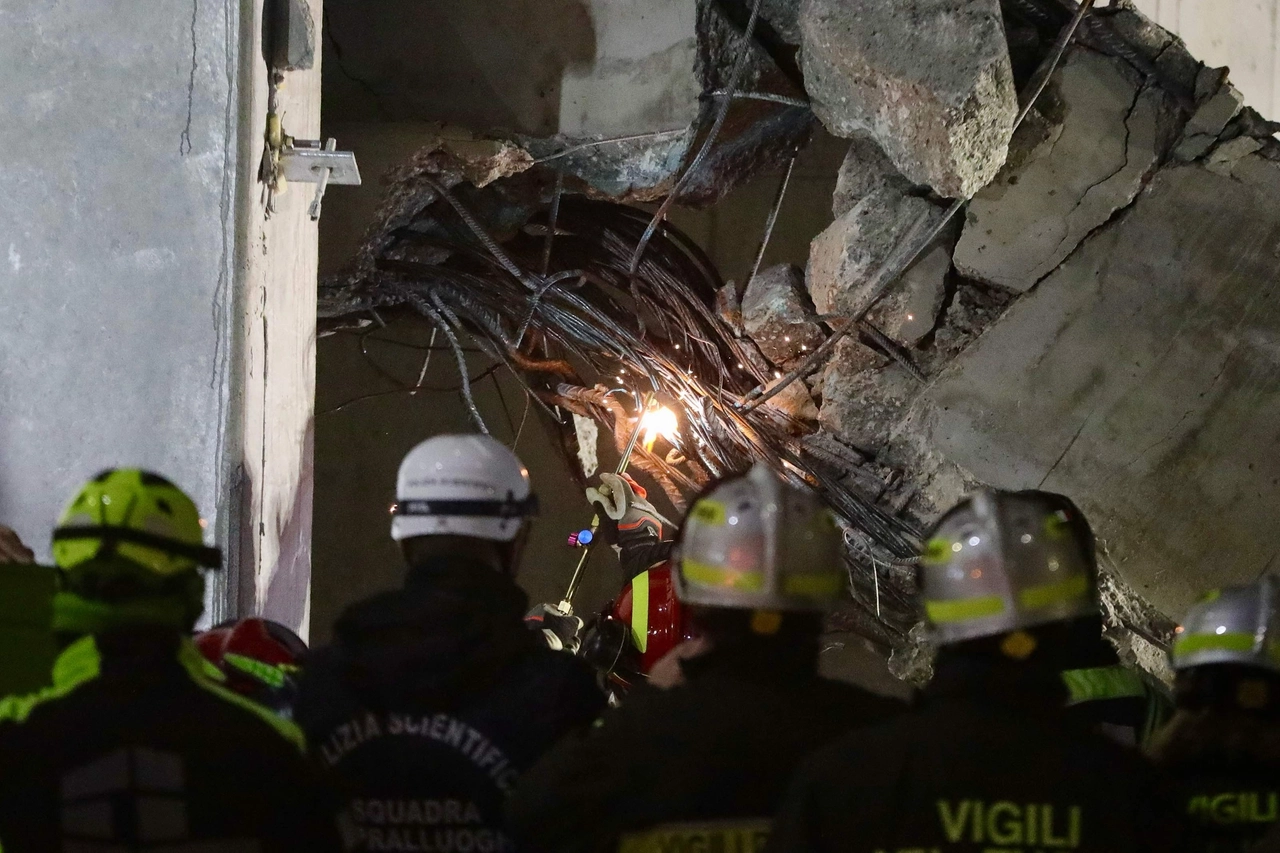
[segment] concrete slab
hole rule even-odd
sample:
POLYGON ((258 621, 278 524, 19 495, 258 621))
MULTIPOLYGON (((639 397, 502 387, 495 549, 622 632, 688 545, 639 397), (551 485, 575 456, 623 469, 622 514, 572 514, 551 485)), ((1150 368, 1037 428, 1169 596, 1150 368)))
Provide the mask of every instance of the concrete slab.
POLYGON ((1071 55, 1054 78, 1059 102, 1065 105, 1062 123, 1015 168, 1007 168, 974 198, 968 209, 965 229, 953 256, 957 269, 966 276, 1018 291, 1025 291, 1055 268, 1094 229, 1134 198, 1158 158, 1161 145, 1159 130, 1163 96, 1156 89, 1140 89, 1140 82, 1118 61, 1081 48, 1071 55))
POLYGON ((1177 613, 1208 587, 1247 580, 1274 569, 1280 548, 1269 534, 1280 522, 1280 368, 1280 215, 1271 192, 1276 175, 1256 176, 1262 169, 1280 173, 1280 165, 1249 157, 1255 179, 1247 183, 1191 165, 1161 171, 1123 219, 1092 237, 1058 270, 1016 303, 933 383, 898 429, 917 432, 929 446, 983 481, 1007 488, 1041 487, 1067 493, 1079 502, 1124 578, 1166 613, 1177 613))

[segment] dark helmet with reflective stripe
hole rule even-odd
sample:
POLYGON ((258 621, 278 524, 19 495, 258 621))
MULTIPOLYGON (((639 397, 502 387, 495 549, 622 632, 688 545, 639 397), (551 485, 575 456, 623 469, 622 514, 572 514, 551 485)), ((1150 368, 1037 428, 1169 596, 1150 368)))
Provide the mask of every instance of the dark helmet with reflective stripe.
POLYGON ((943 644, 990 636, 995 636, 1038 625, 1099 614, 1093 534, 1081 513, 1069 499, 1050 492, 982 490, 962 501, 939 520, 927 541, 918 571, 925 613, 935 639, 943 644))
POLYGON ((66 507, 53 533, 52 552, 59 571, 59 590, 54 599, 54 630, 88 632, 140 624, 157 624, 188 631, 202 611, 204 584, 198 568, 220 566, 221 552, 203 544, 204 524, 193 501, 170 481, 158 475, 137 469, 110 469, 83 485, 66 507))

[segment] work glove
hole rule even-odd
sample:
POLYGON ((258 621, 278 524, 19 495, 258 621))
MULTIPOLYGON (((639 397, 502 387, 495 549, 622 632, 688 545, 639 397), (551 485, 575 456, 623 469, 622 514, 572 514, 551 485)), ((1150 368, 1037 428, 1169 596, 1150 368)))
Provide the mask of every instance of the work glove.
POLYGON ((582 620, 557 604, 543 603, 534 607, 524 618, 525 623, 531 630, 540 631, 550 648, 557 651, 577 652, 581 643, 580 634, 584 624, 582 620))
POLYGON ((628 474, 600 474, 600 483, 586 490, 587 499, 595 508, 600 520, 600 529, 606 539, 617 551, 627 581, 667 558, 676 532, 673 524, 658 512, 647 499, 647 491, 628 474))
POLYGON ((27 564, 34 563, 34 552, 25 546, 14 530, 0 524, 0 563, 27 564))

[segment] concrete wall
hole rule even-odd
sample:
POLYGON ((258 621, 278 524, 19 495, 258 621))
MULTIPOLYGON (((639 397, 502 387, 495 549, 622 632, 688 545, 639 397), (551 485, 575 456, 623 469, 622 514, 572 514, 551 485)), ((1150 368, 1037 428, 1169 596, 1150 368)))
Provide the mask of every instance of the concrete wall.
POLYGON ((1138 0, 1134 0, 1133 5, 1164 27, 1182 37, 1193 55, 1212 66, 1230 66, 1232 81, 1243 93, 1248 104, 1267 117, 1280 116, 1280 0, 1138 0))
POLYGON ((0 182, 0 515, 47 557, 48 532, 62 505, 79 483, 105 466, 142 465, 165 473, 191 493, 225 546, 230 515, 226 426, 233 416, 236 172, 243 164, 238 142, 240 20, 236 4, 170 0, 57 4, 6 0, 0 7, 0 182))
POLYGON ((333 75, 326 83, 326 112, 343 121, 441 121, 480 130, 496 128, 539 135, 632 133, 686 126, 696 113, 698 85, 694 76, 695 45, 693 35, 695 0, 475 0, 427 4, 418 0, 383 0, 374 6, 359 0, 331 0, 327 5, 326 53, 333 75))
MULTIPOLYGON (((266 68, 260 53, 261 0, 232 3, 184 2, 59 4, 0 2, 0 145, 0 255, 0 515, 46 558, 49 529, 63 503, 81 481, 107 466, 135 465, 165 473, 193 496, 209 521, 209 534, 226 552, 227 568, 211 585, 209 616, 217 620, 241 611, 265 611, 305 631, 310 512, 308 428, 312 403, 316 230, 305 218, 306 189, 282 199, 274 219, 265 220, 257 174, 266 109, 266 68)), ((319 70, 292 73, 284 103, 288 130, 303 139, 319 131, 319 70)))

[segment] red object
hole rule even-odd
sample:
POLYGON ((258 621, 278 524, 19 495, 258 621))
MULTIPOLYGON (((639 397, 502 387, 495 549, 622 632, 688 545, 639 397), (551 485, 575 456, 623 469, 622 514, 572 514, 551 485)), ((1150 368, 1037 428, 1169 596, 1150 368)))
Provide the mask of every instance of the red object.
POLYGON ((642 573, 625 586, 609 611, 611 616, 629 626, 631 630, 631 643, 639 652, 639 671, 647 675, 655 663, 678 645, 697 636, 692 628, 682 605, 676 596, 671 564, 665 562, 642 573), (636 612, 637 603, 644 607, 643 611, 636 612))
POLYGON ((236 670, 225 665, 224 656, 231 653, 274 666, 285 665, 298 666, 307 650, 306 644, 290 629, 273 621, 255 617, 251 617, 232 623, 226 623, 197 635, 194 641, 201 654, 228 675, 228 685, 239 692, 250 693, 256 685, 245 684, 246 679, 237 678, 236 670))

